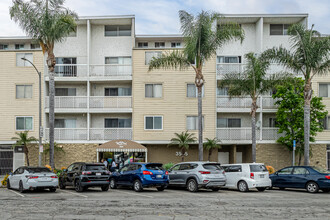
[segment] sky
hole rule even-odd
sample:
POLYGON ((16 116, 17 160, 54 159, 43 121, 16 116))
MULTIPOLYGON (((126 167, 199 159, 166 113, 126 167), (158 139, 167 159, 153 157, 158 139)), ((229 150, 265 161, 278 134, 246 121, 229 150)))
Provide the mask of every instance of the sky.
MULTIPOLYGON (((330 0, 118 0, 65 0, 65 6, 76 12, 80 16, 122 15, 135 15, 136 34, 176 34, 180 33, 180 25, 178 15, 178 10, 184 10, 190 13, 196 14, 202 10, 212 11, 224 14, 240 14, 244 13, 248 14, 263 13, 309 13, 309 26, 315 24, 314 29, 324 34, 330 34, 330 0)), ((11 20, 9 14, 9 8, 12 4, 12 0, 0 0, 0 36, 23 36, 25 35, 16 23, 11 20)))

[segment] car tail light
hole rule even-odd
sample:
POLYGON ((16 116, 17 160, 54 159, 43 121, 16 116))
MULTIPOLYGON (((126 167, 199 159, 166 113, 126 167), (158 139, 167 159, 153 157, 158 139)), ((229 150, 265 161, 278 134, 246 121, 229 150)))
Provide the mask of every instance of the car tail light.
POLYGON ((225 171, 223 169, 222 174, 225 174, 225 171))
POLYGON ((30 175, 26 176, 26 178, 31 179, 37 179, 39 177, 37 176, 28 176, 30 175))
POLYGON ((56 176, 51 176, 51 178, 55 179, 59 177, 55 175, 56 176))
POLYGON ((169 175, 168 170, 167 172, 166 170, 165 175, 169 175))
POLYGON ((93 173, 90 171, 84 171, 83 170, 82 175, 86 175, 91 174, 93 173))
POLYGON ((210 174, 212 172, 206 171, 199 171, 199 173, 204 174, 210 174))
POLYGON ((330 176, 328 175, 329 176, 325 176, 325 178, 330 180, 330 176))
POLYGON ((254 173, 250 173, 250 178, 253 179, 254 179, 254 173))
POLYGON ((153 175, 153 173, 149 171, 145 171, 147 170, 143 171, 143 175, 153 175))
POLYGON ((203 183, 205 183, 209 182, 209 180, 204 180, 203 183))

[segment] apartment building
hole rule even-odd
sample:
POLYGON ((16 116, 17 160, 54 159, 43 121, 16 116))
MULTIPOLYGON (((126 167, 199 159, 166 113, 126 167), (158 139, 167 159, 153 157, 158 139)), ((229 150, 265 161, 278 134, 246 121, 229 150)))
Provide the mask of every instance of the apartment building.
MULTIPOLYGON (((194 82, 194 73, 192 69, 182 70, 160 70, 148 71, 148 63, 151 58, 184 47, 182 35, 135 35, 135 16, 80 17, 76 31, 63 42, 56 44, 55 51, 57 62, 55 73, 55 141, 65 152, 55 152, 55 167, 66 166, 75 161, 98 161, 102 158, 113 158, 128 161, 136 160, 152 162, 179 162, 181 158, 180 148, 168 145, 175 134, 187 130, 197 136, 197 94, 194 82), (139 147, 131 149, 132 144, 139 147)), ((245 32, 245 39, 242 44, 237 41, 230 42, 218 50, 216 56, 206 62, 204 66, 205 84, 203 90, 203 116, 204 138, 219 138, 222 149, 213 151, 211 160, 223 163, 251 162, 251 123, 250 110, 251 100, 247 98, 228 98, 227 89, 218 89, 218 83, 226 72, 241 71, 246 63, 244 55, 249 52, 259 53, 269 48, 281 45, 288 48, 290 44, 287 29, 290 24, 297 23, 307 24, 308 14, 293 14, 271 15, 267 14, 249 15, 237 15, 229 14, 219 22, 238 22, 245 32)), ((270 94, 266 94, 258 99, 257 126, 257 161, 279 168, 291 164, 291 153, 284 147, 275 143, 279 135, 275 126, 276 107, 270 94)), ((317 136, 317 141, 313 144, 313 157, 310 164, 317 164, 324 167, 329 166, 330 152, 329 146, 330 142, 329 130, 326 130, 317 136)), ((329 109, 330 78, 314 78, 313 87, 315 93, 325 98, 324 102, 329 109)), ((49 139, 48 119, 49 107, 49 77, 45 67, 44 82, 44 115, 45 141, 49 139)), ((192 146, 186 155, 186 160, 198 160, 197 144, 192 146)), ((30 159, 37 163, 38 147, 30 146, 30 159)), ((272 63, 269 74, 283 70, 282 66, 272 63)), ((204 159, 206 159, 208 152, 204 152, 204 159)))
POLYGON ((43 55, 39 44, 26 37, 0 37, 0 119, 1 123, 0 130, 0 175, 3 175, 24 164, 24 155, 22 147, 18 147, 12 148, 12 144, 15 143, 11 138, 16 136, 15 132, 20 132, 25 130, 29 130, 29 135, 38 138, 39 124, 39 81, 37 72, 31 64, 21 59, 26 58, 35 64, 39 71, 43 73, 43 55))

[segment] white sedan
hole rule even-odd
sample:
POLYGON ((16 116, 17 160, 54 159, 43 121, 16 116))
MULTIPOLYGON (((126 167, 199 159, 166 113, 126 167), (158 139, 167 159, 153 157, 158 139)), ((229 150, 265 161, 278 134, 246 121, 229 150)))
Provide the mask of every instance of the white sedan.
POLYGON ((14 173, 10 174, 7 180, 7 188, 10 189, 17 189, 22 193, 27 190, 40 189, 48 189, 52 192, 55 192, 57 187, 58 187, 58 179, 57 175, 45 167, 34 167, 24 166, 17 169, 16 169, 14 173))

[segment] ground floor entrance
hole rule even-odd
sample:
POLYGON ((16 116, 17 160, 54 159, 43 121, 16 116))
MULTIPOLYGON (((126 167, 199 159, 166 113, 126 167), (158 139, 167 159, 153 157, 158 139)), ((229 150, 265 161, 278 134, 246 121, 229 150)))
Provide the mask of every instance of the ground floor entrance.
POLYGON ((219 149, 218 154, 218 162, 219 162, 222 164, 245 163, 247 163, 252 161, 252 156, 251 158, 252 150, 251 145, 224 145, 219 149))
POLYGON ((14 152, 11 146, 0 146, 0 175, 5 175, 13 170, 13 160, 14 152))

